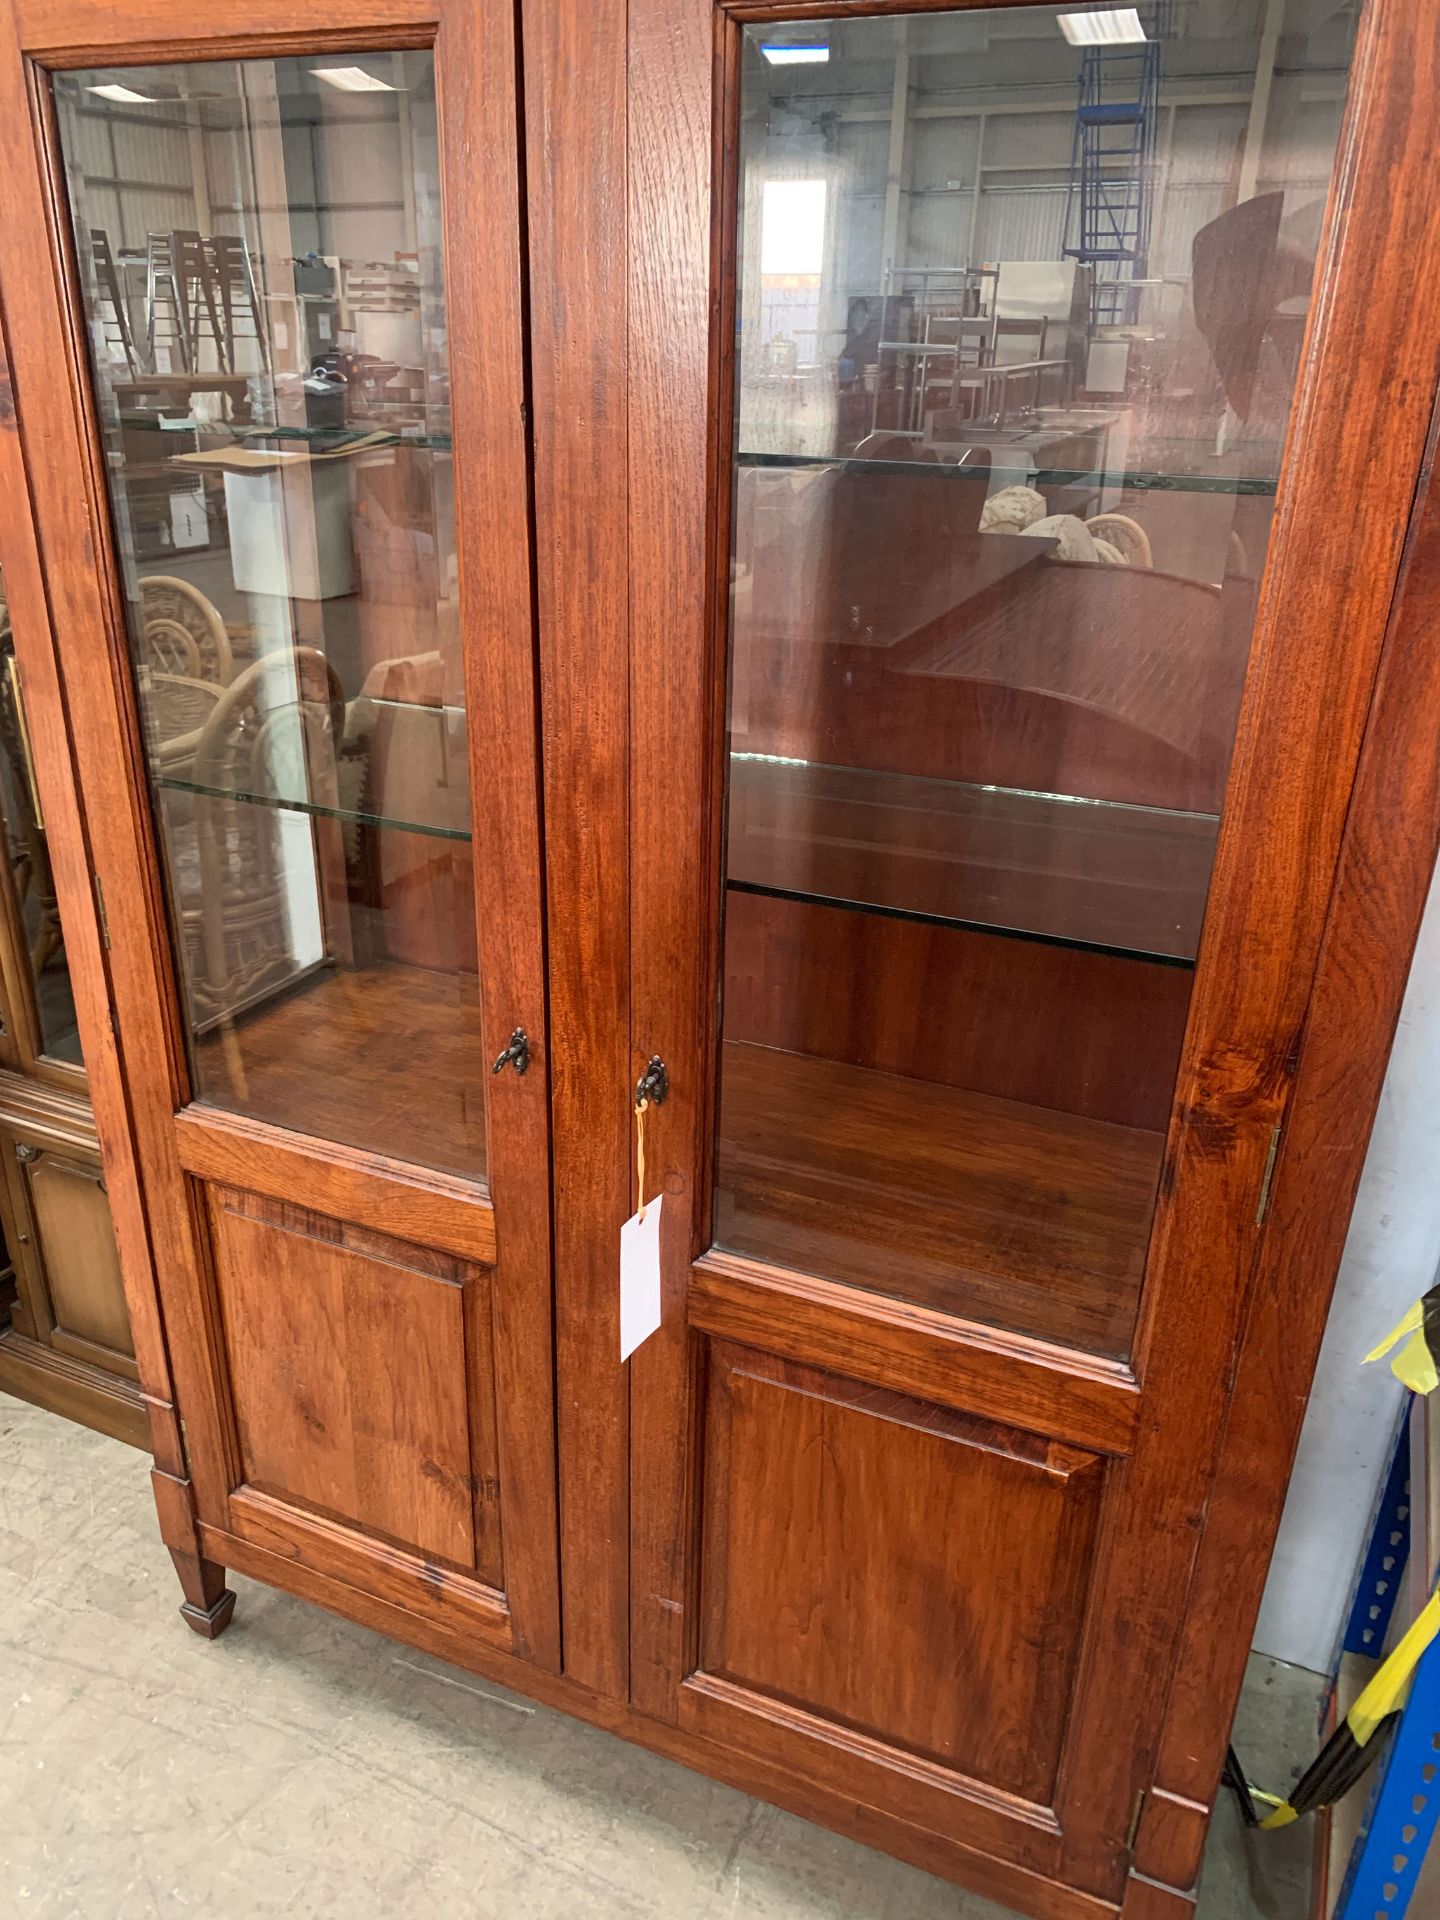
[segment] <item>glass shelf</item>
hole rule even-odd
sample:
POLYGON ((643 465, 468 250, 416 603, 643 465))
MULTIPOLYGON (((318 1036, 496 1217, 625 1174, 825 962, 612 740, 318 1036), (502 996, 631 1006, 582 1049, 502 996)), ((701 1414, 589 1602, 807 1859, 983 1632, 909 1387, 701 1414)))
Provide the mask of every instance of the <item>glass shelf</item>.
POLYGON ((472 840, 471 830, 436 821, 397 817, 377 810, 328 804, 293 794, 271 794, 208 785, 191 779, 158 774, 153 782, 160 791, 226 801, 238 805, 251 805, 345 824, 410 833, 467 844, 472 840))
POLYGON ((734 891, 1085 949, 1186 968, 1194 965, 1218 826, 1216 815, 740 753, 731 754, 728 885, 734 891))
POLYGON ((1022 448, 995 441, 985 449, 992 453, 992 466, 965 466, 942 460, 884 460, 835 455, 810 455, 738 451, 735 457, 737 468, 795 470, 834 469, 885 476, 898 474, 941 480, 990 482, 997 473, 1023 472, 1025 484, 1037 488, 1071 486, 1079 489, 1275 498, 1278 483, 1275 478, 1229 474, 1190 474, 1150 471, 1080 470, 1030 467, 1022 448))

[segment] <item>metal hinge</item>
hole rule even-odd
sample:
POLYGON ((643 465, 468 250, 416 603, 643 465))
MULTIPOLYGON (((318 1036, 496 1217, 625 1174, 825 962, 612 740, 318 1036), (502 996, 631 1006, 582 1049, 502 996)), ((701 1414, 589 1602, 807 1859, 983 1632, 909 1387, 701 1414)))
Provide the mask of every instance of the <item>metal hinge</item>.
POLYGON ((1282 1129, 1279 1124, 1273 1128, 1264 1170, 1255 1218, 1255 1223, 1257 1227, 1263 1223, 1270 1202, 1273 1174, 1276 1162, 1282 1129))
POLYGON ((111 948, 111 938, 108 917, 102 884, 98 874, 92 874, 92 881, 100 929, 104 947, 108 952, 111 948))
POLYGON ((1148 1790, 1142 1787, 1137 1792, 1125 1844, 1125 1851, 1133 1856, 1137 1840, 1139 1827, 1148 1790))

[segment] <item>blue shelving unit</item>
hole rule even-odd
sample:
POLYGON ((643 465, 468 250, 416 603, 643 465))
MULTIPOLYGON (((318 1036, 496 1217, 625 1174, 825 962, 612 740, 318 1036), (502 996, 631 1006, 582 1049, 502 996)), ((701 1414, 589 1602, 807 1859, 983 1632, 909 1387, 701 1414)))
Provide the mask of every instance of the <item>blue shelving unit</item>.
MULTIPOLYGON (((1317 1920, 1427 1920, 1437 1909, 1414 1899, 1421 1889, 1433 1904, 1437 1867, 1426 1860, 1440 1817, 1440 1643, 1437 1639, 1420 1659, 1402 1716, 1372 1776, 1354 1789, 1355 1808, 1343 1801, 1328 1813, 1324 1864, 1318 1883, 1317 1920)), ((1440 1544, 1429 1531, 1427 1518, 1437 1507, 1431 1492, 1440 1463, 1440 1407, 1416 1398, 1402 1430, 1371 1535, 1342 1644, 1342 1656, 1325 1719, 1330 1726, 1348 1703, 1344 1697, 1367 1678, 1385 1645, 1396 1607, 1406 1589, 1411 1612, 1419 1592, 1428 1592, 1436 1574, 1440 1544)))

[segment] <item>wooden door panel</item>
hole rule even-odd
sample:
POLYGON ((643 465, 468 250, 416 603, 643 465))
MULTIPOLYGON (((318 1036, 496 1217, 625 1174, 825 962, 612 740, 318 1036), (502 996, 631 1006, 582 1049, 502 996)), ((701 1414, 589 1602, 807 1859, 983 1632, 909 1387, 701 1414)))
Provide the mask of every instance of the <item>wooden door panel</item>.
POLYGON ((1087 1575, 1105 1473, 1098 1455, 726 1342, 713 1344, 708 1362, 701 1548, 700 1668, 1044 1806, 1053 1792, 1083 1623, 1087 1575))
POLYGON ((62 1335, 69 1335, 89 1349, 102 1349, 108 1363, 128 1373, 133 1370, 133 1345, 113 1229, 98 1164, 30 1147, 22 1166, 43 1260, 58 1344, 62 1335))
POLYGON ((245 1483, 453 1565, 477 1569, 495 1586, 501 1585, 488 1273, 469 1263, 286 1203, 217 1187, 207 1195, 241 1463, 245 1483))
MULTIPOLYGON (((1154 555, 1113 573, 1038 564, 977 517, 958 475, 852 442, 845 408, 873 403, 829 233, 854 184, 821 141, 791 140, 815 99, 742 31, 783 11, 745 0, 630 0, 631 313, 677 316, 631 344, 632 754, 633 1058, 665 1057, 675 1091, 645 1139, 650 1178, 666 1190, 666 1324, 632 1365, 634 1673, 647 1708, 951 1839, 1053 1872, 1071 1900, 1120 1900, 1170 1681, 1185 1583, 1207 1503, 1268 1178, 1284 1124, 1330 881, 1433 392, 1437 327, 1374 307, 1376 282, 1435 252, 1433 86, 1436 22, 1389 0, 1361 8, 1326 217, 1303 260, 1310 324, 1268 418, 1269 452, 1218 507, 1169 446, 1152 463, 1177 483, 1117 504, 1148 530, 1154 555), (1097 1261, 1035 1260, 1021 1318, 1008 1266, 1052 1216, 1083 1232, 1103 1213, 1054 1148, 976 1106, 944 1134, 965 1158, 1011 1147, 1026 1176, 1001 1191, 985 1236, 993 1296, 892 1284, 917 1243, 942 1280, 971 1250, 941 1213, 963 1201, 950 1166, 913 1221, 900 1219, 898 1075, 927 1123, 913 1165, 933 1166, 938 1089, 960 1088, 1150 1135, 1149 1187, 1086 1333, 1067 1284, 1097 1261), (790 384, 759 363, 773 320, 761 232, 768 186, 803 176, 817 207, 817 310, 785 308, 798 356, 790 384), (976 1485, 978 1553, 950 1581, 951 1616, 926 1631, 924 1592, 883 1583, 887 1567, 933 1576, 932 1540, 969 1518, 967 1471, 976 1485), (891 1637, 943 1690, 1000 1699, 994 1751, 884 1672, 891 1637), (1001 1690, 1011 1669, 1034 1691, 1035 1770, 1020 1782, 1001 1690), (1082 873, 1054 795, 1118 807, 1071 814, 1117 832, 1082 873), (1003 1624, 956 1688, 974 1582, 1003 1624), (1029 1431, 1078 1450, 1060 1494, 1013 1436, 1029 1431), (1150 823, 1124 808, 1164 808, 1172 845, 1147 903, 1150 823), (922 819, 938 777, 979 784, 982 801, 922 819), (995 811, 995 782, 1041 806, 1033 834, 995 811), (793 1093, 818 1058, 838 1071, 798 1124, 793 1093), (765 1087, 717 1112, 734 1076, 734 1041, 765 1087), (1343 553, 1316 532, 1342 494, 1355 524, 1343 553), (1383 369, 1413 362, 1420 375, 1397 414, 1383 369), (912 572, 931 538, 940 624, 912 572), (999 1424, 998 1450, 960 1436, 979 1418, 999 1424), (805 424, 788 440, 775 423, 792 397, 805 424), (726 1155, 742 1176, 738 1209, 725 1188, 726 1155), (1110 658, 1102 700, 1084 677, 1110 658), (800 1153, 815 1177, 795 1202, 800 1153), (845 1550, 831 1547, 850 1491, 845 1550), (1075 609, 1096 610, 1081 646, 1075 609)), ((828 90, 865 34, 895 79, 891 158, 900 164, 929 43, 903 17, 928 5, 805 3, 787 14, 827 28, 828 90)))
POLYGON ((89 1128, 55 1112, 49 1125, 14 1119, 0 1127, 0 1151, 8 1165, 7 1179, 15 1212, 15 1244, 11 1250, 19 1279, 24 1330, 56 1351, 133 1381, 137 1371, 113 1228, 96 1149, 79 1143, 89 1128))
POLYGON ((95 869, 118 940, 106 968, 129 1100, 114 1129, 136 1139, 154 1267, 186 1440, 167 1462, 165 1537, 182 1558, 197 1553, 188 1504, 211 1544, 261 1523, 294 1559, 323 1550, 353 1590, 416 1592, 435 1566, 479 1635, 552 1669, 560 1661, 554 1472, 549 1147, 521 221, 515 12, 449 0, 366 0, 339 15, 311 0, 263 5, 234 30, 158 0, 137 19, 73 0, 9 11, 0 89, 34 156, 0 187, 0 215, 47 271, 3 282, 25 450, 73 725, 85 744, 85 793, 95 869), (342 421, 366 450, 309 488, 308 527, 329 526, 324 553, 252 551, 247 482, 167 464, 169 443, 135 443, 158 388, 200 393, 243 458, 274 433, 325 434, 299 393, 306 316, 379 261, 407 377, 383 385, 368 376, 375 339, 348 341, 342 421), (239 245, 260 302, 235 294, 241 324, 147 327, 134 286, 116 292, 107 265, 135 217, 131 182, 100 207, 80 154, 105 115, 169 127, 184 62, 207 63, 200 145, 218 179, 234 147, 238 231, 217 232, 204 171, 178 178, 171 248, 216 283, 239 245), (337 156, 372 122, 368 159, 391 183, 360 206, 299 190, 292 126, 315 123, 337 156), (154 607, 178 585, 227 635, 188 666, 155 659, 154 607), (189 476, 205 510, 198 546, 171 540, 164 491, 189 476), (301 285, 294 266, 332 217, 340 234, 324 285, 301 285), (489 1071, 517 1027, 528 1034, 530 1073, 489 1071), (371 76, 362 98, 332 77, 355 61, 371 76), (163 82, 122 85, 162 49, 163 82), (117 299, 104 342, 88 320, 117 299))

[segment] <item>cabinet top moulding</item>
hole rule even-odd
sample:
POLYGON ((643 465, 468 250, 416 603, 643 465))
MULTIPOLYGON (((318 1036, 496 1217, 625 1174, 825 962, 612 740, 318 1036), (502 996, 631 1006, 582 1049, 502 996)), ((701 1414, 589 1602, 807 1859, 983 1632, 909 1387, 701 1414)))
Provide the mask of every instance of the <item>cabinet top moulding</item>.
POLYGON ((26 55, 51 71, 107 64, 152 65, 346 51, 352 53, 421 48, 434 41, 442 12, 437 0, 349 0, 343 24, 336 24, 329 10, 306 25, 306 0, 257 0, 247 8, 244 32, 221 26, 203 11, 181 11, 162 0, 140 0, 115 11, 92 0, 0 0, 13 20, 26 55))

